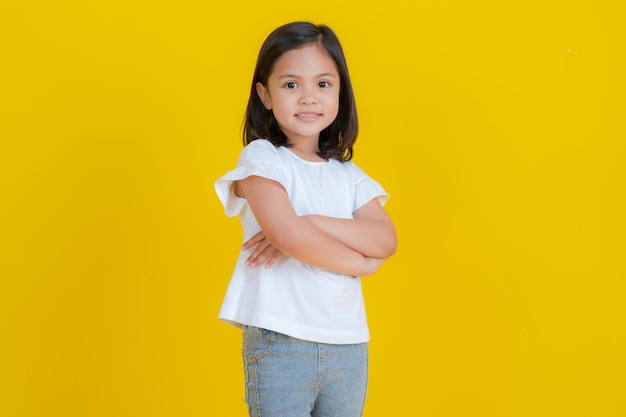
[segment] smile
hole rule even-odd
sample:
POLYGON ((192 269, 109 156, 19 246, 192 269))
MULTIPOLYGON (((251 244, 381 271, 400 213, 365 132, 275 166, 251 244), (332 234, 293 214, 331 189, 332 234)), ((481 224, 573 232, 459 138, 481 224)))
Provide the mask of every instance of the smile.
POLYGON ((299 114, 295 114, 295 117, 301 120, 306 121, 311 121, 316 120, 321 117, 321 114, 317 113, 297 113, 299 114))

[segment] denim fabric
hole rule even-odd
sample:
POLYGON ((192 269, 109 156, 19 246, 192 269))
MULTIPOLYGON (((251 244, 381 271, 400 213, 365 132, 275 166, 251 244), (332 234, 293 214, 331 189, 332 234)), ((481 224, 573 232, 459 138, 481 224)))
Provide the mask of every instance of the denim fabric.
POLYGON ((367 387, 368 361, 368 350, 367 343, 346 345, 325 344, 300 340, 272 331, 244 325, 243 338, 243 355, 246 384, 246 399, 251 417, 361 417, 363 409, 367 387))

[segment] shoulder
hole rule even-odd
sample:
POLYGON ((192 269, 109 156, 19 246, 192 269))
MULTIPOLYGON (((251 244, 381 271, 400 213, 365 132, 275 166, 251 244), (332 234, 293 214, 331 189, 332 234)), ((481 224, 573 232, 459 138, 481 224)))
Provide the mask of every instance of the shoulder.
POLYGON ((278 152, 275 146, 269 141, 265 139, 256 139, 245 146, 240 155, 239 160, 239 164, 254 161, 265 161, 269 162, 278 158, 278 152))
POLYGON ((349 171, 353 176, 357 178, 362 177, 367 177, 367 175, 357 164, 350 160, 350 161, 341 162, 342 167, 343 166, 345 170, 349 171))
POLYGON ((254 140, 244 147, 244 151, 249 153, 258 152, 264 152, 277 153, 277 149, 276 146, 272 144, 269 140, 265 139, 258 139, 254 140))

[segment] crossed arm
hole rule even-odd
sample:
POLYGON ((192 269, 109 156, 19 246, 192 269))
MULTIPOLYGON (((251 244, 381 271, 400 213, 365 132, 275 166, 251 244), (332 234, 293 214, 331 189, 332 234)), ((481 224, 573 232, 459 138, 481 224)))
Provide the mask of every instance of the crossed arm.
POLYGON ((354 219, 341 219, 316 215, 298 216, 292 206, 282 185, 265 177, 251 176, 235 183, 235 194, 246 198, 262 230, 243 245, 244 250, 256 246, 246 262, 252 267, 263 265, 270 267, 283 256, 289 256, 308 264, 339 273, 358 276, 369 276, 378 269, 384 260, 395 252, 397 244, 395 230, 391 221, 379 202, 375 198, 354 213, 354 219))

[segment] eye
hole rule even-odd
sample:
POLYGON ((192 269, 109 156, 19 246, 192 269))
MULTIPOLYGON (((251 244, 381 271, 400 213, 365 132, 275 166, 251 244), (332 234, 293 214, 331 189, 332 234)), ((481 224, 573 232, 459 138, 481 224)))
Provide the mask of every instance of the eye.
POLYGON ((332 85, 327 81, 320 81, 318 84, 319 87, 322 88, 328 88, 332 85))
POLYGON ((297 85, 296 83, 292 81, 293 82, 287 82, 284 86, 284 87, 289 89, 293 89, 297 87, 297 85))

